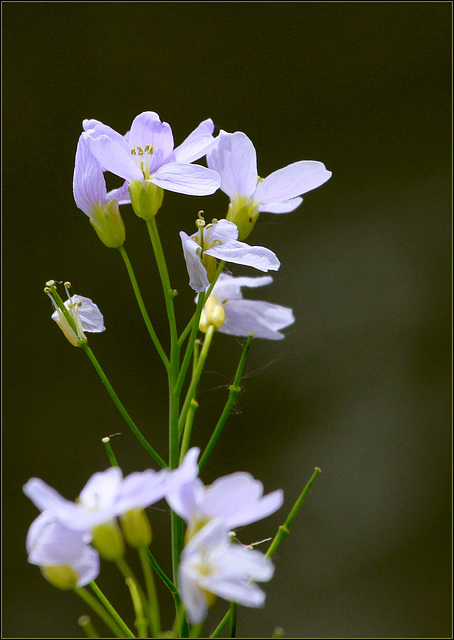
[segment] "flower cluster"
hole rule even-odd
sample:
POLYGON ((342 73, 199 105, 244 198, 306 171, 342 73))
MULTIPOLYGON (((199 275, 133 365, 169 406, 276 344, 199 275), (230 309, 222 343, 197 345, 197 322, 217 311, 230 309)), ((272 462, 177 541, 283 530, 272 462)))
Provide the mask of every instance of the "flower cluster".
POLYGON ((263 273, 279 270, 281 262, 270 248, 245 243, 261 212, 280 214, 292 211, 302 203, 301 195, 324 184, 332 175, 321 162, 299 160, 262 178, 258 176, 256 152, 251 140, 242 132, 216 134, 212 119, 203 120, 176 148, 171 127, 153 111, 139 114, 124 135, 95 119, 84 120, 76 151, 73 184, 74 199, 105 246, 118 251, 124 261, 143 320, 166 371, 168 394, 169 459, 165 462, 133 420, 113 388, 90 347, 85 333, 104 333, 104 318, 96 304, 86 297, 70 293, 70 282, 63 283, 67 298, 64 302, 57 291, 58 281, 49 280, 44 290, 52 301, 52 317, 70 343, 86 353, 117 409, 141 445, 161 468, 132 473, 124 477, 111 448, 106 448, 112 467, 92 475, 74 502, 65 498, 39 478, 31 478, 22 489, 41 512, 29 528, 26 543, 29 563, 38 565, 48 581, 61 589, 72 589, 88 602, 84 587, 90 584, 105 608, 100 615, 118 637, 135 637, 94 583, 100 569, 100 559, 114 562, 129 581, 139 637, 182 637, 197 637, 211 605, 217 596, 230 602, 231 634, 233 638, 236 606, 263 607, 266 595, 256 583, 271 580, 274 570, 271 558, 306 495, 304 491, 265 554, 239 543, 233 530, 274 514, 284 502, 282 489, 264 495, 263 484, 247 472, 233 472, 206 486, 199 477, 222 431, 238 395, 246 357, 253 337, 271 340, 283 340, 282 330, 294 323, 293 309, 266 301, 244 299, 242 289, 259 287, 273 283, 271 275, 237 277, 224 271, 225 264, 251 267, 263 273), (196 310, 183 331, 178 333, 175 298, 156 220, 167 191, 190 196, 209 196, 220 188, 230 199, 224 215, 206 222, 202 210, 198 215, 195 232, 178 231, 189 278, 189 294, 195 296, 196 310), (200 448, 191 444, 199 384, 213 336, 217 333, 247 338, 225 406, 199 461, 200 448), (125 247, 126 227, 119 209, 129 205, 146 226, 161 280, 169 326, 170 346, 167 352, 154 329, 125 247), (152 530, 145 509, 164 498, 171 509, 172 580, 168 577, 151 554, 152 530), (172 633, 161 629, 151 565, 171 591, 178 607, 172 633), (136 549, 142 564, 147 594, 126 566, 126 544, 136 549), (106 191, 106 171, 120 179, 117 189, 106 191), (196 163, 205 157, 207 167, 196 163))

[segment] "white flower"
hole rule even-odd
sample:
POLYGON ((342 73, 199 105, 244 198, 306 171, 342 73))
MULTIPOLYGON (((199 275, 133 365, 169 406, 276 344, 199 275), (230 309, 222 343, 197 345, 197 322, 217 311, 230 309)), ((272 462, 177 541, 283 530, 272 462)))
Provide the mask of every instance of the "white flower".
POLYGON ((195 291, 200 292, 206 290, 214 276, 216 268, 216 258, 227 262, 254 267, 262 271, 279 270, 280 263, 276 255, 269 249, 259 246, 251 246, 238 240, 238 228, 234 223, 221 219, 204 227, 202 221, 198 232, 189 237, 185 232, 180 232, 184 254, 190 279, 190 285, 195 291))
POLYGON ((63 332, 65 336, 72 345, 77 346, 87 341, 84 331, 91 332, 101 332, 105 331, 103 317, 96 304, 92 302, 89 298, 77 295, 70 295, 69 291, 70 283, 66 281, 65 288, 68 299, 63 303, 56 289, 56 282, 52 280, 47 282, 44 290, 51 300, 54 310, 55 310, 51 317, 57 324, 63 332))
POLYGON ((269 581, 275 572, 271 560, 258 551, 248 549, 230 541, 223 521, 213 520, 199 531, 188 543, 183 550, 178 572, 180 593, 190 624, 201 623, 206 617, 209 606, 216 595, 228 601, 251 607, 263 607, 266 595, 253 581, 269 581))
POLYGON ((323 163, 315 161, 302 161, 296 162, 274 172, 264 179, 260 179, 257 172, 256 150, 250 139, 243 132, 228 133, 221 130, 215 144, 207 154, 207 165, 221 176, 221 188, 230 198, 231 202, 227 218, 238 224, 240 240, 245 239, 252 230, 260 212, 268 212, 279 214, 292 211, 302 203, 300 195, 320 186, 330 178, 332 173, 326 169, 323 163))
POLYGON ((43 512, 31 523, 26 540, 26 547, 28 554, 28 560, 31 564, 38 565, 47 579, 60 588, 82 587, 95 579, 99 573, 99 555, 92 547, 87 544, 87 536, 81 532, 69 529, 57 522, 49 512, 43 512))
POLYGON ((188 525, 187 538, 189 538, 209 521, 220 518, 228 530, 255 522, 270 515, 279 509, 283 502, 283 490, 277 490, 263 497, 263 484, 249 473, 243 472, 236 472, 217 479, 207 488, 200 479, 195 477, 192 481, 182 485, 175 491, 167 492, 166 499, 173 511, 185 520, 188 525))
POLYGON ((294 322, 294 317, 292 309, 264 301, 248 300, 242 299, 241 286, 258 287, 272 283, 272 277, 266 276, 257 278, 241 277, 235 277, 225 274, 220 274, 210 296, 203 307, 199 328, 204 332, 211 323, 221 332, 227 334, 246 337, 252 332, 256 337, 277 340, 285 337, 279 330, 286 327, 294 322))
POLYGON ((47 511, 56 520, 66 527, 73 530, 89 532, 97 526, 111 521, 134 508, 142 509, 162 499, 167 491, 178 488, 179 484, 183 484, 193 479, 198 472, 196 460, 199 453, 199 448, 193 448, 188 453, 183 464, 173 471, 164 469, 157 471, 150 469, 140 472, 134 472, 124 478, 120 467, 112 467, 102 472, 95 473, 82 490, 76 503, 64 498, 54 489, 38 478, 32 478, 23 486, 23 491, 39 509, 47 511))

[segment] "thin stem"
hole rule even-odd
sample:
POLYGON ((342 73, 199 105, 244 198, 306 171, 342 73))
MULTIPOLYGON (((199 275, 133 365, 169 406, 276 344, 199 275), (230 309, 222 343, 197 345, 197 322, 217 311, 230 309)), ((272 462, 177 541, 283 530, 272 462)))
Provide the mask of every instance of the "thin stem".
POLYGON ((110 437, 107 436, 102 439, 102 441, 106 448, 106 450, 111 466, 119 466, 115 455, 112 449, 110 442, 110 437))
POLYGON ((238 608, 238 604, 234 602, 230 602, 230 608, 229 631, 229 637, 232 638, 236 637, 237 619, 238 608))
POLYGON ((126 580, 126 584, 130 591, 131 598, 135 614, 135 625, 138 632, 138 638, 147 638, 148 620, 144 615, 143 604, 137 586, 133 579, 129 576, 126 580))
POLYGON ((198 295, 199 296, 195 313, 192 320, 191 334, 187 346, 176 385, 176 389, 180 392, 184 382, 192 354, 196 337, 197 336, 198 326, 202 309, 206 298, 203 292, 198 295))
POLYGON ((241 390, 240 383, 246 360, 254 335, 251 333, 248 338, 243 350, 237 369, 233 383, 229 388, 229 396, 222 413, 211 437, 201 457, 199 465, 200 472, 205 465, 212 451, 218 440, 227 419, 230 414, 237 397, 241 390))
POLYGON ((277 533, 265 555, 268 557, 272 557, 275 552, 282 541, 289 533, 289 529, 302 504, 315 480, 322 470, 316 466, 313 474, 298 498, 284 524, 280 526, 277 533))
POLYGON ((162 468, 168 467, 159 455, 147 441, 133 421, 121 402, 89 346, 85 343, 80 345, 81 348, 87 355, 94 367, 119 411, 134 434, 139 441, 146 450, 162 468))
POLYGON ((124 261, 128 272, 138 305, 140 309, 142 316, 150 336, 167 370, 169 366, 169 361, 162 347, 155 331, 153 327, 144 303, 131 263, 125 249, 122 245, 118 250, 124 261))
POLYGON ((159 609, 156 590, 152 571, 147 555, 147 547, 139 547, 138 551, 141 563, 145 581, 149 608, 148 615, 151 630, 154 637, 159 637, 160 633, 160 624, 159 609))
POLYGON ((177 589, 161 568, 148 548, 146 548, 147 559, 153 568, 164 583, 173 595, 178 593, 177 589))
POLYGON ((99 634, 94 627, 89 616, 87 615, 83 615, 79 617, 78 622, 79 626, 81 627, 88 638, 100 638, 99 634))
POLYGON ((226 613, 216 628, 211 635, 210 638, 214 638, 219 637, 220 634, 228 622, 231 614, 230 610, 226 612, 226 613))
MULTIPOLYGON (((119 636, 115 630, 114 633, 119 637, 123 637, 134 638, 135 636, 119 615, 111 604, 107 599, 94 581, 90 582, 90 586, 103 605, 120 629, 120 634, 119 636)), ((98 604, 96 600, 83 588, 76 588, 76 592, 91 606, 91 600, 98 604)), ((103 620, 108 624, 107 620, 103 616, 103 620)), ((109 626, 113 631, 111 624, 109 626)))
POLYGON ((180 464, 182 463, 183 459, 187 452, 189 448, 190 439, 195 412, 198 407, 197 401, 193 397, 191 400, 189 409, 187 413, 183 434, 180 455, 180 464))
POLYGON ((207 329, 206 335, 197 365, 196 370, 193 376, 188 390, 186 396, 180 416, 178 427, 179 434, 181 434, 183 429, 187 413, 189 409, 191 401, 194 398, 196 389, 201 375, 215 329, 213 325, 209 325, 207 329))

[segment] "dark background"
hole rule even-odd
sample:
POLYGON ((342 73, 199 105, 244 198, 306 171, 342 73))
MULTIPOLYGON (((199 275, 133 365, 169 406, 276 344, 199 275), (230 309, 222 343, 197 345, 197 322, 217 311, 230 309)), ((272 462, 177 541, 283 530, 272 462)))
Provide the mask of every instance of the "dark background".
MULTIPOLYGON (((280 343, 257 340, 252 347, 241 397, 202 479, 206 482, 241 468, 262 479, 267 492, 282 486, 287 500, 279 513, 238 533, 242 543, 273 535, 316 465, 323 470, 275 559, 276 576, 266 587, 265 610, 240 609, 239 636, 269 637, 279 624, 289 637, 451 637, 451 350, 450 341, 451 277, 451 3, 3 3, 3 356, 4 364, 3 501, 4 637, 82 637, 76 621, 87 608, 73 595, 57 591, 43 580, 38 568, 27 564, 24 542, 28 526, 38 513, 20 489, 30 476, 39 476, 69 498, 75 498, 91 474, 108 466, 101 437, 122 431, 112 444, 125 473, 146 468, 150 463, 121 420, 84 354, 71 346, 50 319, 51 307, 42 291, 46 279, 71 280, 75 292, 93 298, 104 314, 107 331, 88 340, 127 408, 155 446, 166 457, 166 382, 139 316, 120 256, 102 245, 71 197, 74 154, 83 118, 96 118, 124 133, 138 113, 151 109, 172 125, 177 145, 207 116, 226 131, 242 130, 255 142, 261 176, 301 159, 322 160, 333 173, 332 180, 308 195, 299 210, 281 217, 263 213, 249 241, 272 248, 283 262, 273 285, 255 292, 256 297, 293 307, 297 321, 280 343)), ((167 193, 157 219, 171 269, 181 328, 194 308, 177 231, 191 232, 199 208, 209 217, 224 217, 228 200, 221 192, 205 199, 167 193)), ((205 444, 221 409, 241 351, 241 340, 218 334, 201 381, 193 443, 205 444)), ((167 329, 159 282, 144 225, 127 206, 123 212, 127 233, 126 243, 157 331, 166 342, 167 329)), ((162 502, 150 511, 154 530, 154 553, 168 569, 168 512, 162 502)), ((105 564, 98 583, 133 623, 121 578, 105 564)), ((171 599, 161 590, 165 627, 171 625, 171 599)), ((222 601, 207 625, 208 630, 226 610, 222 601)), ((259 275, 236 267, 235 274, 259 275)))

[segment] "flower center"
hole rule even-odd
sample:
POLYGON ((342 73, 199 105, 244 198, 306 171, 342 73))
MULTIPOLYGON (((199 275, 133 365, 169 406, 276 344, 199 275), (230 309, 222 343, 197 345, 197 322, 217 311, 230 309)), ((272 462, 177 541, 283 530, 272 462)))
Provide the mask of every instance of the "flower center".
POLYGON ((147 144, 143 149, 139 146, 131 149, 131 153, 136 163, 140 168, 144 176, 145 181, 150 178, 150 169, 152 160, 153 150, 154 149, 153 145, 147 144))

